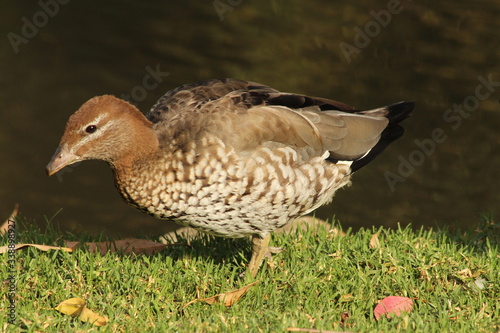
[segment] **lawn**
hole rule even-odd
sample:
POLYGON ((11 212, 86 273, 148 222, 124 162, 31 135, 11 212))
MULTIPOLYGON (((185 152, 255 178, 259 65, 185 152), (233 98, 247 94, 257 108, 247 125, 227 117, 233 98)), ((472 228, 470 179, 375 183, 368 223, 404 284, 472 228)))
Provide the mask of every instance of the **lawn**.
MULTIPOLYGON (((490 219, 485 220, 467 231, 455 232, 402 227, 395 229, 377 228, 343 231, 339 225, 329 231, 322 228, 295 231, 273 235, 272 245, 283 248, 282 252, 273 256, 272 262, 265 263, 255 279, 243 276, 250 252, 250 241, 246 239, 222 239, 200 234, 189 240, 183 239, 155 254, 127 254, 122 252, 92 253, 84 249, 68 252, 57 250, 42 251, 35 248, 19 249, 15 254, 15 325, 9 324, 6 310, 9 304, 9 270, 1 268, 0 325, 5 331, 48 332, 154 332, 282 332, 291 331, 314 332, 342 331, 353 332, 500 332, 500 226, 490 219), (89 309, 109 320, 105 326, 99 327, 62 313, 54 309, 60 302, 73 297, 84 299, 89 309), (413 310, 398 317, 374 319, 374 307, 386 296, 403 296, 413 299, 413 310), (259 281, 230 307, 220 303, 189 302, 238 289, 255 281, 259 281)), ((104 240, 104 236, 95 237, 62 233, 51 227, 42 233, 35 226, 17 222, 16 243, 32 243, 64 246, 63 240, 97 241, 104 240)), ((8 244, 8 235, 2 235, 0 246, 8 244)))

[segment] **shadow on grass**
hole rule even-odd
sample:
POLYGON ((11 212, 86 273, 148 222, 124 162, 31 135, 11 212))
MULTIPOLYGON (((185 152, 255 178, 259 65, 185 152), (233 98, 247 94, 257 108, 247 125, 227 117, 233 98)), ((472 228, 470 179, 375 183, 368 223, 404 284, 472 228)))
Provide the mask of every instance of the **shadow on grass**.
MULTIPOLYGON (((210 262, 216 266, 229 266, 244 272, 251 254, 251 242, 249 238, 234 239, 217 237, 202 233, 186 238, 181 235, 177 236, 177 242, 170 244, 161 252, 151 255, 164 259, 168 257, 175 261, 188 257, 210 262)), ((423 234, 432 233, 431 238, 438 242, 445 242, 459 250, 466 249, 482 255, 493 248, 497 254, 500 247, 500 224, 496 223, 492 217, 484 216, 480 222, 466 230, 450 230, 446 228, 435 229, 431 228, 420 228, 414 229, 409 225, 400 229, 401 233, 406 229, 410 229, 424 238, 429 238, 423 234)), ((93 235, 83 232, 78 234, 62 231, 52 222, 53 218, 46 218, 46 226, 44 231, 37 224, 31 223, 23 217, 16 217, 16 243, 29 243, 60 246, 65 246, 64 241, 93 242, 113 242, 121 237, 110 237, 104 233, 93 235)), ((335 226, 341 233, 345 232, 348 237, 364 231, 360 230, 355 232, 349 228, 344 232, 339 224, 335 222, 335 226)), ((154 237, 142 235, 136 238, 158 241, 162 236, 154 237)), ((129 257, 133 255, 117 251, 115 255, 129 257)), ((377 233, 386 229, 372 227, 372 233, 377 233)), ((299 231, 294 235, 299 238, 299 233, 308 231, 299 231)), ((135 254, 139 257, 148 254, 135 254)))
POLYGON ((491 249, 498 251, 500 248, 500 224, 495 221, 492 216, 483 216, 479 222, 475 225, 471 225, 467 230, 450 230, 447 228, 442 228, 435 231, 436 235, 440 234, 447 238, 453 244, 459 247, 466 248, 478 254, 483 254, 487 252, 491 249))
MULTIPOLYGON (((176 243, 167 244, 167 247, 158 253, 150 255, 142 253, 130 254, 123 251, 113 251, 113 255, 120 257, 147 256, 154 256, 165 259, 168 257, 175 261, 180 260, 187 257, 199 259, 203 261, 210 261, 217 266, 222 266, 227 265, 239 267, 243 273, 251 255, 251 242, 249 238, 242 238, 234 239, 217 237, 202 233, 200 233, 193 237, 186 238, 178 234, 176 243)), ((111 242, 123 239, 119 235, 112 237, 103 232, 96 235, 89 234, 84 231, 77 233, 66 231, 61 231, 57 225, 53 223, 53 218, 46 218, 46 224, 43 229, 37 224, 31 222, 22 216, 15 217, 16 225, 16 244, 27 243, 66 247, 65 241, 76 241, 81 243, 90 242, 111 242)), ((138 235, 137 239, 146 239, 158 242, 162 236, 138 235)), ((96 255, 102 255, 97 252, 96 255)))

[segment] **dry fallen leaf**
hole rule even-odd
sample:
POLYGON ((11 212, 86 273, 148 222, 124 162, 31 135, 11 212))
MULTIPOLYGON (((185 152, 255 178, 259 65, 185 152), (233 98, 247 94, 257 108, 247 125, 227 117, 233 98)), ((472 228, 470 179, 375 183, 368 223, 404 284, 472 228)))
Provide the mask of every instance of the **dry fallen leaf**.
POLYGON ((390 319, 392 315, 397 316, 401 316, 403 312, 411 312, 413 305, 412 299, 406 297, 396 296, 390 296, 381 300, 377 305, 374 310, 375 319, 379 320, 380 317, 384 316, 390 319))
POLYGON ((55 309, 61 312, 61 313, 69 315, 75 317, 79 316, 83 310, 86 304, 85 300, 84 300, 80 298, 72 298, 65 300, 58 305, 55 309))
POLYGON ((287 328, 287 331, 298 332, 317 333, 352 333, 354 332, 344 331, 335 331, 327 330, 311 329, 294 327, 291 327, 287 328))
POLYGON ((462 270, 457 272, 457 275, 461 278, 467 278, 472 277, 473 274, 472 273, 470 269, 466 268, 462 270))
POLYGON ((342 327, 347 326, 346 323, 347 325, 347 320, 348 320, 350 316, 349 312, 345 311, 341 314, 340 326, 342 327))
MULTIPOLYGON (((66 247, 61 247, 45 245, 37 244, 16 244, 13 249, 16 250, 26 247, 34 247, 38 249, 43 251, 56 250, 60 250, 68 252, 72 252, 74 250, 73 249, 66 247)), ((9 252, 9 247, 7 246, 3 246, 1 247, 0 248, 0 254, 9 252)))
POLYGON ((340 297, 338 302, 340 303, 345 302, 349 302, 353 300, 354 299, 355 299, 354 295, 351 293, 349 294, 341 295, 341 297, 340 297))
POLYGON ((80 298, 70 298, 60 303, 55 309, 59 311, 64 314, 71 315, 69 316, 77 317, 84 322, 89 322, 96 326, 103 326, 107 324, 108 319, 99 315, 95 313, 91 310, 86 307, 86 301, 80 298))
POLYGON ((209 304, 212 304, 218 302, 222 302, 226 306, 231 306, 241 298, 249 289, 257 284, 260 280, 254 282, 236 290, 225 293, 219 294, 208 298, 200 299, 196 299, 187 303, 185 307, 191 304, 195 303, 199 301, 203 301, 209 304))
POLYGON ((479 291, 485 289, 485 284, 488 281, 482 278, 478 278, 473 282, 469 283, 469 287, 470 287, 474 290, 479 291))
POLYGON ((19 204, 16 203, 14 208, 10 216, 4 221, 0 227, 0 234, 4 234, 4 233, 8 232, 9 226, 18 214, 19 212, 19 204))
POLYGON ((380 243, 377 232, 374 234, 373 234, 370 240, 369 245, 370 248, 376 248, 380 247, 380 243))
POLYGON ((87 246, 90 253, 100 252, 102 255, 108 252, 122 252, 130 254, 132 253, 136 253, 154 254, 159 252, 164 249, 167 245, 161 243, 148 240, 140 239, 125 239, 121 240, 112 241, 104 242, 90 242, 82 243, 74 241, 65 241, 66 246, 74 250, 79 247, 83 246, 87 246))
POLYGON ((106 325, 108 321, 107 317, 104 317, 97 314, 91 310, 85 307, 81 313, 79 317, 83 322, 89 322, 96 326, 104 326, 106 325))

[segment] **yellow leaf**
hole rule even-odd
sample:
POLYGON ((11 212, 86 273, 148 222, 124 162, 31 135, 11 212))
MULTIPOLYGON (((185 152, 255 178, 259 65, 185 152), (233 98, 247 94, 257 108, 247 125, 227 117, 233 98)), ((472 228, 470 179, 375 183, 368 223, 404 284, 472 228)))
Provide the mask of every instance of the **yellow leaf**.
POLYGON ((80 298, 72 298, 65 300, 58 305, 55 309, 61 312, 61 313, 69 315, 75 317, 80 315, 84 308, 86 304, 85 300, 84 300, 80 298))
POLYGON ((249 289, 257 284, 261 280, 259 280, 236 290, 225 293, 219 294, 208 298, 200 299, 196 299, 187 303, 185 307, 191 304, 195 303, 199 301, 203 301, 209 304, 212 304, 218 302, 222 302, 226 306, 231 306, 241 298, 249 289))
POLYGON ((374 233, 376 234, 373 234, 370 240, 369 245, 370 248, 376 248, 380 247, 380 242, 378 236, 378 234, 374 233))
POLYGON ((69 315, 73 317, 78 317, 81 321, 85 322, 89 322, 96 326, 103 326, 107 324, 108 320, 106 317, 102 317, 86 307, 86 301, 80 298, 70 298, 60 303, 55 309, 61 312, 61 313, 69 315))
MULTIPOLYGON (((16 244, 13 249, 16 250, 26 247, 34 247, 38 249, 43 251, 54 250, 60 250, 68 252, 74 251, 70 248, 66 247, 61 247, 45 245, 37 244, 16 244)), ((1 247, 0 248, 0 254, 9 252, 9 247, 7 246, 3 246, 1 247)))
POLYGON ((96 326, 105 326, 108 322, 107 318, 101 316, 97 314, 89 309, 85 307, 80 315, 80 319, 84 322, 89 322, 96 326))

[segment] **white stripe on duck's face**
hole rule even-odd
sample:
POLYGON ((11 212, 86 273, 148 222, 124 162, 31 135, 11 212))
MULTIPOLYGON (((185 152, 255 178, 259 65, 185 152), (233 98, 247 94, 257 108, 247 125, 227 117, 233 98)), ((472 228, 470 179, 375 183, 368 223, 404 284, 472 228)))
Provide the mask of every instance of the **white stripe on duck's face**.
POLYGON ((94 140, 96 140, 104 134, 107 128, 108 128, 112 125, 113 121, 108 122, 104 122, 102 125, 102 120, 108 116, 108 113, 103 113, 98 115, 95 119, 81 126, 80 127, 77 132, 83 137, 69 148, 70 152, 75 153, 79 150, 79 148, 94 140))

